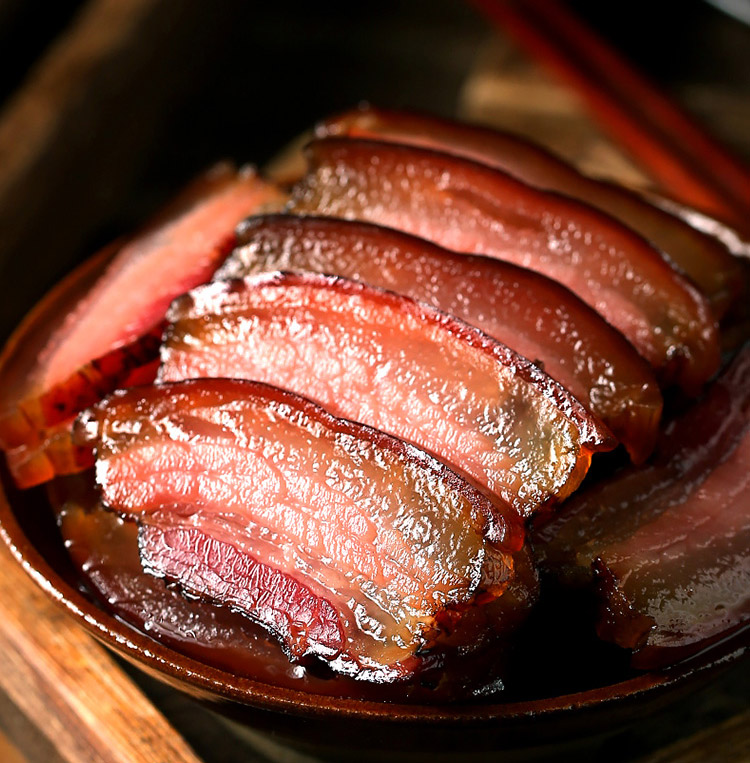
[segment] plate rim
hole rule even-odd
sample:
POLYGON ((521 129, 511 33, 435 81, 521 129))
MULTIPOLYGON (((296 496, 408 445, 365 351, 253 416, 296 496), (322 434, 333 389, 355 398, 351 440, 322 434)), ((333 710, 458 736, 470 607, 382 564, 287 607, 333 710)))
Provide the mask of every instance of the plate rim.
POLYGON ((172 683, 186 684, 203 699, 215 702, 232 702, 252 708, 312 718, 341 718, 427 724, 494 724, 556 718, 578 712, 598 711, 613 704, 638 703, 647 696, 653 698, 689 682, 699 674, 710 675, 742 657, 750 648, 741 637, 747 628, 709 646, 690 659, 663 670, 647 671, 617 683, 554 697, 506 702, 446 703, 427 704, 385 702, 320 694, 271 684, 248 677, 236 675, 194 659, 154 639, 102 609, 92 600, 66 582, 51 566, 21 528, 4 484, 0 484, 0 536, 16 561, 43 592, 98 641, 146 671, 172 683))

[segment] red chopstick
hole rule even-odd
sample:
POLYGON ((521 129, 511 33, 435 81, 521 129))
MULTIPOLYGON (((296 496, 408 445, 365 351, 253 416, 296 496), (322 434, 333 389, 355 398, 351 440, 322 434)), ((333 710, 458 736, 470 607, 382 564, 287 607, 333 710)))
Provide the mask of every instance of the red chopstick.
POLYGON ((583 97, 600 123, 636 160, 665 191, 678 200, 706 211, 725 220, 746 233, 750 227, 750 169, 706 133, 557 0, 471 0, 474 4, 534 57, 572 85, 583 97))

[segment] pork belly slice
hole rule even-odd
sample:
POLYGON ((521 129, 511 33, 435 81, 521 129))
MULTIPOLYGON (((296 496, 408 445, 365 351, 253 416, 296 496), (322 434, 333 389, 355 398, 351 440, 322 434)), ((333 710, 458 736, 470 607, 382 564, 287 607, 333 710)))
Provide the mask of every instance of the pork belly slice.
POLYGON ((642 667, 657 667, 670 664, 689 655, 747 623, 750 617, 750 433, 746 431, 745 436, 729 457, 717 465, 710 475, 680 503, 670 507, 654 521, 641 527, 626 540, 606 547, 594 562, 603 603, 597 629, 600 636, 628 648, 636 649, 635 665, 642 667))
POLYGON ((39 442, 31 445, 20 445, 6 451, 5 456, 8 469, 18 487, 24 489, 45 483, 59 475, 72 475, 84 471, 94 464, 94 455, 91 447, 74 443, 71 436, 74 419, 72 418, 41 431, 39 442))
POLYGON ((269 215, 249 218, 238 227, 238 247, 214 276, 218 279, 238 278, 274 270, 315 272, 343 276, 409 296, 455 316, 480 329, 537 364, 587 406, 627 448, 634 462, 642 462, 654 447, 663 400, 650 367, 620 334, 569 290, 535 272, 490 258, 458 254, 404 233, 366 223, 328 218, 269 215))
MULTIPOLYGON (((71 561, 100 605, 106 610, 155 639, 193 658, 239 675, 255 676, 267 682, 283 683, 286 673, 293 675, 294 669, 265 629, 259 628, 246 617, 227 608, 187 598, 174 587, 165 586, 164 582, 144 572, 139 557, 137 524, 93 504, 82 506, 79 501, 66 496, 58 514, 58 525, 71 561)), ((294 680, 285 683, 292 688, 294 680)))
POLYGON ((223 164, 196 181, 173 202, 157 219, 120 248, 109 247, 104 261, 84 270, 82 282, 83 290, 74 301, 57 290, 50 295, 50 306, 43 302, 16 334, 17 338, 4 355, 2 365, 4 383, 0 395, 0 445, 5 449, 41 442, 41 430, 73 415, 122 383, 122 374, 132 366, 133 350, 140 351, 139 339, 157 328, 174 297, 207 280, 234 245, 234 226, 249 214, 283 204, 283 195, 248 169, 239 172, 223 164))
POLYGON ((314 141, 306 148, 311 171, 293 190, 290 211, 365 220, 401 229, 457 251, 483 254, 536 270, 568 287, 622 333, 656 370, 663 385, 676 383, 692 394, 719 368, 719 349, 716 324, 707 301, 685 278, 677 273, 645 239, 589 206, 557 194, 535 189, 500 171, 472 161, 423 148, 356 139, 332 138, 314 141))
POLYGON ((474 635, 476 607, 484 611, 483 631, 502 630, 502 607, 497 605, 513 574, 513 555, 522 547, 523 527, 513 512, 503 510, 436 460, 414 447, 364 426, 336 418, 307 400, 264 384, 223 379, 204 379, 119 391, 78 418, 76 440, 97 447, 96 477, 106 506, 142 522, 141 551, 145 568, 179 583, 185 591, 236 608, 277 635, 291 657, 317 655, 338 672, 373 681, 393 681, 415 671, 421 651, 440 641, 443 631, 452 639, 466 621, 474 635))
POLYGON ((675 423, 660 446, 658 462, 640 474, 635 470, 573 503, 570 512, 551 524, 557 532, 547 530, 553 554, 547 553, 548 562, 563 559, 580 568, 592 569, 602 603, 598 632, 604 638, 637 651, 633 662, 640 667, 658 667, 682 659, 747 622, 750 617, 750 347, 746 347, 701 403, 675 423), (631 503, 625 499, 628 488, 634 492, 631 503), (576 551, 574 540, 576 534, 581 542, 576 551))
POLYGON ((606 481, 576 495, 549 521, 542 520, 533 533, 537 557, 545 568, 568 585, 584 585, 592 582, 594 560, 610 546, 625 541, 641 528, 654 521, 670 507, 683 503, 706 479, 725 455, 735 449, 745 430, 750 393, 750 350, 745 349, 708 389, 702 399, 670 422, 660 436, 655 452, 647 464, 625 469, 606 481))
POLYGON ((673 199, 651 192, 647 196, 652 204, 681 219, 691 227, 722 243, 733 256, 746 260, 750 258, 750 242, 747 238, 747 233, 742 233, 724 222, 715 218, 704 212, 685 205, 673 199))
POLYGON ((198 287, 171 305, 158 378, 162 381, 207 377, 245 378, 268 382, 309 397, 336 415, 365 423, 421 446, 497 495, 524 517, 571 494, 588 470, 592 453, 614 447, 612 435, 569 392, 530 362, 477 329, 407 297, 341 278, 311 274, 268 274, 198 287))
POLYGON ((384 110, 367 106, 352 110, 324 121, 316 129, 317 137, 346 136, 417 145, 463 156, 499 169, 534 187, 557 192, 586 203, 610 215, 643 236, 694 282, 710 303, 716 317, 721 318, 739 293, 743 276, 740 265, 722 243, 696 229, 675 215, 650 203, 636 192, 609 182, 595 179, 582 174, 574 167, 540 146, 511 133, 413 113, 384 110))
POLYGON ((82 368, 63 383, 55 385, 37 398, 31 398, 23 402, 16 411, 3 422, 6 434, 19 435, 7 439, 18 442, 5 451, 6 463, 17 487, 25 489, 47 482, 56 476, 76 474, 89 468, 94 462, 91 448, 73 444, 71 432, 76 413, 98 401, 115 387, 126 387, 153 382, 156 377, 163 324, 155 329, 129 345, 114 350, 82 368), (34 441, 30 443, 24 441, 23 434, 30 421, 36 429, 34 441))
MULTIPOLYGON (((446 637, 441 643, 442 649, 433 648, 430 653, 419 658, 419 669, 407 680, 385 685, 352 680, 348 677, 325 670, 319 661, 291 662, 271 634, 240 612, 180 593, 179 588, 144 572, 139 558, 138 525, 100 507, 97 496, 80 495, 80 489, 69 480, 57 480, 55 487, 64 494, 57 499, 60 530, 72 562, 101 607, 149 636, 204 664, 277 686, 334 696, 349 696, 360 699, 421 703, 464 699, 495 685, 506 673, 516 629, 523 622, 537 598, 538 581, 526 547, 513 556, 513 575, 497 606, 502 602, 502 633, 477 633, 471 644, 448 645, 446 637)), ((486 609, 475 607, 476 613, 486 615, 486 609)), ((149 533, 159 533, 159 529, 149 525, 149 533)))
POLYGON ((69 377, 52 385, 38 395, 19 401, 14 409, 0 420, 0 436, 3 448, 10 449, 22 446, 30 446, 42 440, 45 430, 72 419, 83 409, 93 404, 117 387, 150 382, 155 379, 162 334, 166 324, 162 320, 154 327, 131 343, 118 347, 75 370, 69 377), (30 429, 38 436, 29 440, 30 429))

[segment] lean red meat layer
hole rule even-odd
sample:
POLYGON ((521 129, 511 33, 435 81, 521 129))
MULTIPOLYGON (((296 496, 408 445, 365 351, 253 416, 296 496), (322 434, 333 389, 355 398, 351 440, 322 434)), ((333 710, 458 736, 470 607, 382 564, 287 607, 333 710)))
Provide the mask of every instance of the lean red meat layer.
MULTIPOLYGON (((145 568, 180 584, 184 591, 235 608, 273 632, 293 658, 316 655, 340 673, 379 682, 403 679, 419 668, 420 653, 444 640, 472 645, 504 632, 503 595, 514 576, 514 557, 522 547, 523 527, 512 511, 504 510, 437 461, 416 448, 368 427, 337 419, 309 401, 265 384, 223 379, 204 379, 119 391, 78 418, 76 440, 97 447, 96 475, 105 505, 141 522, 140 548, 145 568)), ((516 619, 516 596, 510 597, 509 615, 516 619)))
POLYGON ((507 174, 470 160, 417 147, 346 138, 315 140, 306 148, 311 171, 293 190, 290 208, 294 212, 364 220, 401 229, 457 251, 486 255, 536 270, 568 287, 622 333, 656 370, 663 385, 677 383, 689 392, 696 392, 719 367, 719 347, 715 320, 706 299, 683 276, 679 275, 645 239, 593 208, 561 195, 533 188, 507 174))
POLYGON ((422 146, 463 156, 500 169, 535 187, 560 193, 582 201, 614 217, 650 241, 689 277, 708 299, 717 318, 721 317, 740 292, 743 276, 740 265, 720 242, 626 188, 583 175, 572 166, 540 146, 510 133, 436 118, 431 116, 363 107, 326 120, 316 127, 316 136, 323 137, 343 135, 358 138, 368 138, 422 146))
POLYGON ((572 395, 533 364, 475 328, 409 298, 342 278, 310 274, 269 274, 199 287, 176 301, 170 309, 159 377, 162 382, 205 377, 246 378, 271 383, 311 398, 336 415, 373 426, 422 447, 503 499, 523 517, 564 498, 578 486, 589 466, 592 453, 614 447, 612 435, 572 395))
POLYGON ((609 427, 628 450, 635 462, 643 461, 651 451, 656 438, 662 405, 661 392, 650 368, 623 337, 569 290, 533 271, 490 258, 458 254, 402 232, 366 223, 328 218, 270 215, 248 218, 238 229, 238 247, 215 276, 219 279, 233 279, 270 271, 302 271, 338 275, 409 296, 466 321, 539 365, 550 376, 559 382, 609 427))

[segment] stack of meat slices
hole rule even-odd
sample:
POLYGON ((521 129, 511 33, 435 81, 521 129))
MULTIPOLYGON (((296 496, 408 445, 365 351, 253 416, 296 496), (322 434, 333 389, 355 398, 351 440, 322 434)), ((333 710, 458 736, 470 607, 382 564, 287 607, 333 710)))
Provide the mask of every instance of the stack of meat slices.
POLYGON ((5 451, 11 472, 21 488, 43 483, 57 474, 73 473, 91 465, 91 453, 71 447, 70 430, 75 414, 118 387, 153 381, 158 363, 158 350, 166 308, 177 295, 207 280, 235 245, 234 226, 243 216, 283 205, 284 194, 249 170, 238 172, 228 165, 219 165, 188 187, 165 211, 129 241, 115 243, 53 290, 26 319, 2 355, 3 383, 0 393, 0 445, 5 451))
MULTIPOLYGON (((86 293, 72 301, 64 283, 21 329, 2 362, 13 374, 3 393, 0 437, 17 483, 24 488, 95 463, 102 505, 137 523, 141 565, 192 597, 239 612, 272 633, 292 661, 318 660, 344 676, 386 685, 417 681, 436 672, 461 674, 460 694, 479 690, 498 676, 476 665, 495 663, 538 597, 538 581, 525 539, 525 524, 551 522, 539 537, 546 566, 566 578, 586 539, 569 516, 589 516, 573 498, 594 457, 621 445, 634 465, 599 489, 620 497, 622 480, 656 471, 669 490, 681 475, 659 429, 665 388, 678 390, 682 399, 699 394, 719 366, 719 322, 736 300, 745 270, 721 244, 633 194, 583 177, 545 152, 509 136, 421 117, 364 109, 329 120, 306 150, 308 166, 285 191, 251 173, 222 168, 198 183, 161 219, 78 278, 86 293), (51 328, 53 314, 68 316, 51 328)), ((628 647, 644 645, 620 635, 653 614, 640 611, 649 572, 630 590, 624 583, 633 554, 619 548, 581 565, 603 579, 612 626, 599 631, 628 647), (638 617, 624 617, 623 599, 638 617)), ((706 485, 731 483, 740 495, 740 444, 725 467, 707 449, 693 459, 706 485)), ((747 522, 733 497, 731 518, 717 518, 711 548, 742 541, 747 522)), ((733 599, 726 618, 698 638, 739 624, 747 611, 733 599)), ((636 536, 658 511, 630 511, 628 538, 636 536)), ((684 491, 685 511, 698 518, 702 509, 684 491)), ((672 591, 680 589, 684 567, 672 565, 672 591)), ((595 519, 590 533, 613 544, 595 519)), ((741 565, 732 573, 745 581, 749 572, 741 565)))
POLYGON ((609 481, 579 494, 536 533, 540 562, 571 587, 594 583, 601 602, 597 630, 601 637, 635 651, 634 664, 640 667, 662 667, 673 663, 743 626, 750 615, 750 356, 750 344, 743 349, 697 404, 674 419, 661 435, 655 454, 646 467, 625 469, 609 481))
MULTIPOLYGON (((255 381, 199 379, 118 392, 78 419, 79 439, 98 442, 97 478, 105 505, 141 521, 139 543, 143 565, 154 574, 178 581, 185 592, 218 601, 247 613, 278 636, 291 658, 317 655, 340 673, 379 682, 390 682, 415 672, 418 652, 452 644, 479 648, 507 628, 505 594, 516 567, 514 556, 526 554, 520 520, 499 510, 490 499, 418 449, 370 428, 336 418, 294 394, 255 381)), ((524 584, 534 586, 533 574, 524 584)))

